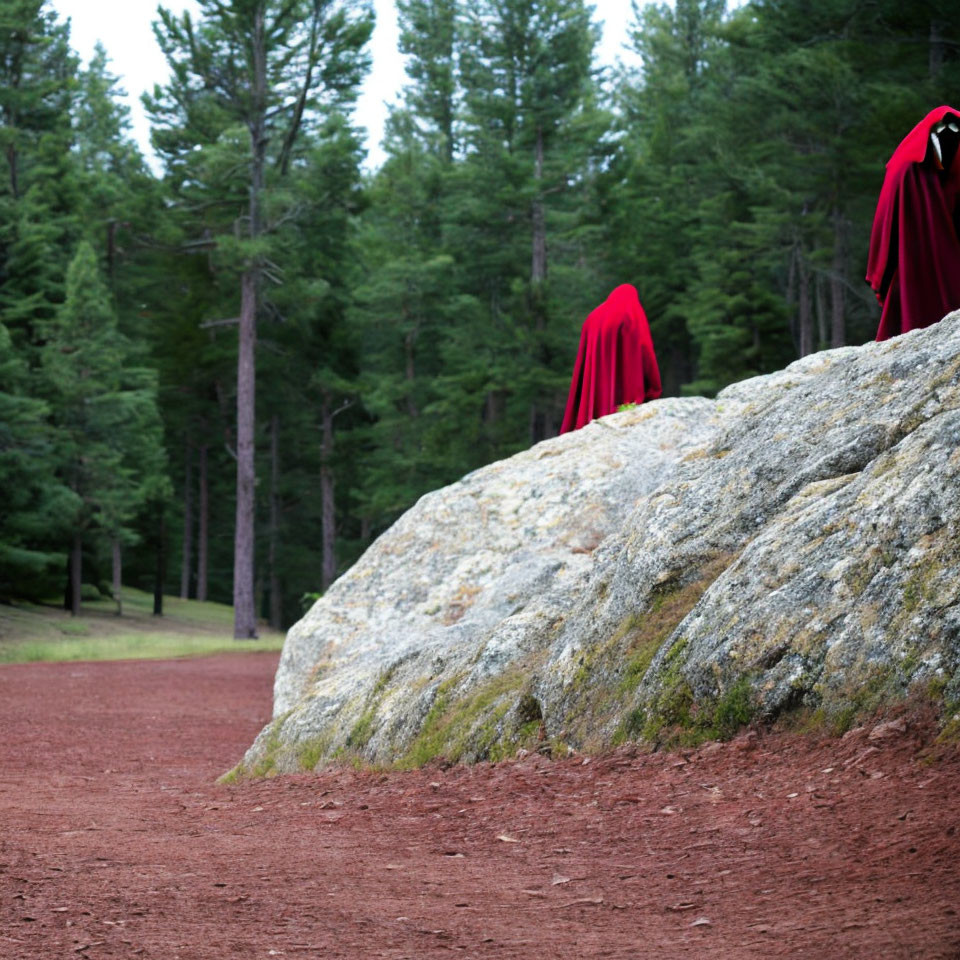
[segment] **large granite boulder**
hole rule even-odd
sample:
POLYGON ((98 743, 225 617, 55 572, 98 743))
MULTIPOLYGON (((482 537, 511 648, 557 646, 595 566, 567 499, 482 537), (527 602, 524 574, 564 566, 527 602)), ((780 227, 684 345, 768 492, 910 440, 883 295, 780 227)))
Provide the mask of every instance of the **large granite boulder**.
POLYGON ((377 763, 414 765, 440 756, 453 760, 494 759, 545 741, 555 749, 599 749, 630 737, 653 742, 727 735, 744 722, 797 710, 836 726, 913 690, 960 700, 960 312, 931 327, 890 341, 814 354, 780 372, 730 386, 715 399, 665 399, 611 416, 470 475, 425 497, 380 538, 288 634, 275 684, 275 718, 249 750, 240 768, 257 773, 304 768, 344 754, 377 763))

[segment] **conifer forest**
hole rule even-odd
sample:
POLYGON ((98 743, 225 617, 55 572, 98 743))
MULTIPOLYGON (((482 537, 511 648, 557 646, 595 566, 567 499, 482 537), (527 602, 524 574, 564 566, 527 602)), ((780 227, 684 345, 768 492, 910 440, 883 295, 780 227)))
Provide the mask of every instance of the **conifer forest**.
POLYGON ((641 56, 641 68, 597 68, 598 16, 586 0, 397 0, 406 66, 387 125, 383 165, 369 171, 354 105, 369 62, 373 12, 365 0, 200 0, 196 18, 158 10, 154 31, 172 74, 145 99, 158 163, 152 168, 137 146, 105 51, 82 64, 69 46, 69 27, 44 0, 0 0, 0 598, 57 602, 77 611, 89 596, 122 596, 122 585, 234 604, 236 637, 253 636, 258 620, 285 627, 420 495, 558 432, 583 318, 619 283, 635 284, 650 321, 666 395, 714 394, 727 383, 775 370, 812 351, 873 340, 880 311, 864 279, 869 232, 886 161, 900 140, 934 105, 960 102, 960 8, 955 0, 755 0, 730 8, 721 0, 636 5, 627 44, 641 56))

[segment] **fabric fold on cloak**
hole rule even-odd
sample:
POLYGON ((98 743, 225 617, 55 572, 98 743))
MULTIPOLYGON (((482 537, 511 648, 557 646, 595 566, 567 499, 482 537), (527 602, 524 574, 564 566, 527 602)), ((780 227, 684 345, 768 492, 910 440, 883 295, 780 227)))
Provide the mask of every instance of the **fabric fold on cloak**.
POLYGON ((902 141, 888 162, 872 228, 866 278, 883 308, 876 339, 882 340, 935 323, 952 310, 960 308, 960 209, 960 150, 956 151, 948 170, 939 170, 933 158, 929 132, 949 113, 960 117, 960 111, 948 106, 940 106, 927 114, 902 141))
POLYGON ((615 412, 621 404, 640 403, 660 397, 662 388, 653 342, 646 316, 634 286, 624 283, 613 290, 606 301, 589 314, 582 327, 579 347, 560 434, 583 427, 593 419, 615 412))

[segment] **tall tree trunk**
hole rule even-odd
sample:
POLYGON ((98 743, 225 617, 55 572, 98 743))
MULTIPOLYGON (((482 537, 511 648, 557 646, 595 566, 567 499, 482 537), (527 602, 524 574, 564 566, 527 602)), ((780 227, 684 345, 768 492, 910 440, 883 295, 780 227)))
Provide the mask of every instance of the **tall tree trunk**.
POLYGON ((234 607, 234 637, 240 639, 257 637, 254 592, 255 482, 254 438, 255 382, 254 356, 255 348, 256 278, 252 270, 243 273, 237 391, 237 464, 233 599, 234 607))
POLYGON ((18 164, 18 155, 15 147, 11 146, 7 148, 7 159, 9 170, 9 178, 11 195, 15 199, 19 199, 18 164))
POLYGON ((814 352, 813 335, 814 326, 811 305, 809 270, 801 252, 799 256, 799 311, 798 322, 799 344, 799 355, 802 357, 814 352))
POLYGON ((334 426, 330 395, 324 392, 321 408, 322 426, 322 436, 320 482, 321 489, 322 549, 321 588, 325 592, 336 577, 335 526, 335 480, 332 462, 334 447, 334 426))
POLYGON ((122 616, 122 549, 119 537, 114 537, 112 541, 112 585, 113 597, 116 604, 116 616, 122 616))
POLYGON ((816 314, 817 324, 817 338, 816 343, 818 349, 822 349, 829 341, 827 310, 825 299, 825 285, 821 276, 817 274, 813 279, 815 295, 816 314))
MULTIPOLYGON (((261 265, 258 253, 242 274, 237 380, 237 477, 233 596, 234 610, 234 637, 238 639, 255 638, 257 634, 254 583, 255 511, 255 361, 256 325, 261 265)), ((261 234, 260 203, 264 179, 266 140, 266 41, 263 6, 257 5, 254 14, 253 49, 253 103, 250 116, 251 155, 248 212, 250 240, 256 241, 261 234)))
POLYGON ((208 446, 204 443, 199 449, 198 481, 199 489, 199 523, 197 549, 197 576, 196 599, 200 601, 206 601, 208 589, 208 549, 209 515, 208 466, 208 446))
POLYGON ((494 426, 504 419, 506 408, 506 391, 499 389, 495 389, 487 392, 484 399, 484 405, 482 418, 484 423, 494 426))
POLYGON ((118 223, 114 218, 108 221, 106 228, 106 247, 107 275, 110 289, 115 292, 116 284, 116 234, 118 223))
POLYGON ((73 593, 72 570, 72 545, 67 553, 66 562, 64 570, 65 578, 62 607, 67 611, 72 611, 73 603, 72 599, 73 593))
POLYGON ((73 616, 79 615, 81 607, 82 585, 82 535, 79 531, 74 534, 70 555, 70 611, 73 616))
MULTIPOLYGON (((548 268, 545 211, 542 190, 544 155, 544 144, 542 127, 537 126, 534 154, 534 178, 536 194, 532 206, 531 304, 537 333, 542 334, 546 326, 546 281, 548 268)), ((531 445, 547 437, 546 415, 538 398, 531 406, 529 417, 529 434, 531 445)), ((542 339, 538 346, 536 361, 544 365, 549 361, 542 339)))
POLYGON ((407 383, 407 405, 408 415, 415 420, 419 415, 414 394, 415 370, 415 348, 417 329, 415 328, 406 334, 404 338, 405 360, 405 375, 407 383))
POLYGON ((184 518, 181 572, 180 595, 181 599, 189 599, 191 567, 191 556, 193 529, 193 448, 189 441, 186 445, 185 458, 184 497, 184 518))
POLYGON ((163 599, 166 571, 166 533, 164 504, 158 501, 157 505, 156 552, 156 561, 154 589, 153 616, 163 616, 163 599))
MULTIPOLYGON (((545 211, 542 193, 544 154, 543 130, 537 126, 534 162, 534 177, 536 194, 532 206, 532 244, 531 285, 536 298, 547 278, 547 252, 545 211)), ((538 331, 543 329, 545 318, 542 310, 538 310, 536 318, 538 331)))
POLYGON ((843 218, 839 210, 835 208, 833 212, 834 228, 834 248, 832 264, 831 289, 831 326, 830 347, 839 347, 845 345, 845 289, 843 281, 846 269, 846 232, 843 218))
POLYGON ((269 553, 268 560, 270 581, 269 586, 270 597, 269 622, 274 629, 280 629, 282 625, 282 599, 277 555, 278 551, 280 505, 279 486, 280 475, 279 458, 279 417, 275 413, 271 419, 270 429, 271 479, 269 530, 269 553))

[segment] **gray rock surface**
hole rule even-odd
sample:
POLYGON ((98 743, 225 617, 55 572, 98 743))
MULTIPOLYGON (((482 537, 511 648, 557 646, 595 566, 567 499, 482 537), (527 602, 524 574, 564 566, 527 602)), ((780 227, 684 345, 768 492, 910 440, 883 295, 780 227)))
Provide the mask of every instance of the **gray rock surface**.
POLYGON ((960 700, 960 312, 933 326, 890 341, 814 354, 778 373, 732 385, 717 397, 662 400, 611 416, 483 469, 421 499, 327 593, 288 634, 275 684, 275 717, 244 757, 243 769, 260 773, 303 768, 344 753, 377 763, 416 764, 441 755, 454 760, 496 758, 545 741, 554 749, 599 749, 628 737, 652 741, 726 735, 743 722, 799 709, 837 724, 917 688, 960 700))

